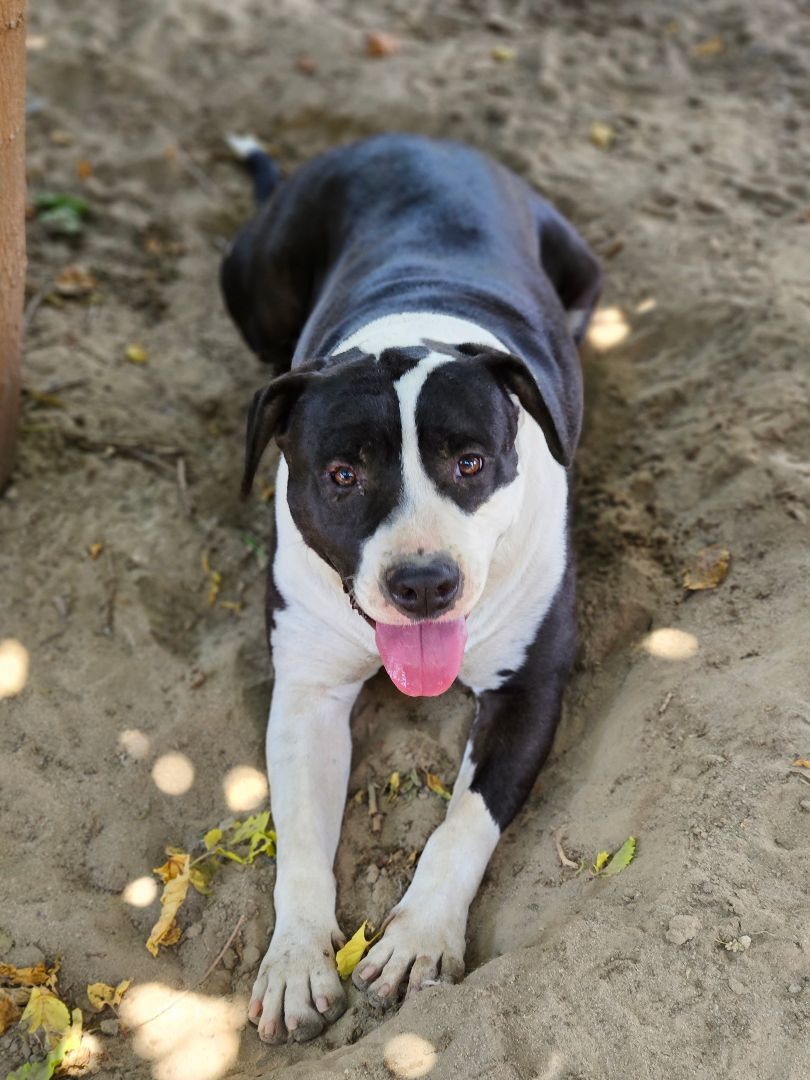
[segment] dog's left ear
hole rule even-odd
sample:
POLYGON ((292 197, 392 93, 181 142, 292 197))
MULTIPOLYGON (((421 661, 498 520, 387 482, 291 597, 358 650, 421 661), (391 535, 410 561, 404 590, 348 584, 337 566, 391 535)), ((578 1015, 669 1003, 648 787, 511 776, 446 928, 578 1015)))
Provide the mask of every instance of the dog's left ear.
POLYGON ((286 430, 292 409, 307 385, 320 376, 318 371, 310 369, 290 371, 278 377, 265 387, 256 392, 248 413, 246 431, 245 460, 241 489, 243 497, 249 494, 261 458, 268 444, 273 437, 281 438, 286 430))
POLYGON ((549 370, 549 386, 545 388, 540 384, 539 377, 526 362, 514 355, 478 345, 460 345, 459 351, 485 366, 506 390, 517 397, 523 407, 542 429, 552 456, 566 468, 571 465, 579 433, 579 416, 573 414, 566 401, 558 397, 554 383, 554 373, 549 370))

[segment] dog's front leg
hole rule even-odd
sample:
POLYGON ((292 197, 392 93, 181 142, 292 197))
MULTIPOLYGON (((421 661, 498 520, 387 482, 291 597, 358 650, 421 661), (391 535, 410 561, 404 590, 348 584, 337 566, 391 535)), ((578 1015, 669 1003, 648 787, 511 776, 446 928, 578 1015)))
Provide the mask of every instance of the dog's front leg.
POLYGON ((464 972, 465 935, 468 910, 500 835, 523 804, 549 751, 560 714, 563 691, 575 650, 573 567, 569 571, 519 670, 513 672, 499 687, 478 694, 478 711, 445 820, 428 839, 410 887, 392 912, 384 934, 353 973, 354 984, 367 992, 371 1003, 383 1008, 396 1002, 406 981, 409 994, 438 981, 456 981, 464 972))
POLYGON ((288 1033, 298 1041, 310 1040, 344 1012, 347 1000, 335 967, 335 950, 342 942, 335 914, 336 893, 333 866, 347 790, 351 753, 349 717, 362 682, 335 687, 309 682, 300 662, 288 662, 277 650, 275 658, 277 675, 267 732, 267 758, 273 819, 278 836, 276 885, 274 890, 275 924, 272 940, 253 988, 249 1012, 264 1042, 284 1041, 288 1033))

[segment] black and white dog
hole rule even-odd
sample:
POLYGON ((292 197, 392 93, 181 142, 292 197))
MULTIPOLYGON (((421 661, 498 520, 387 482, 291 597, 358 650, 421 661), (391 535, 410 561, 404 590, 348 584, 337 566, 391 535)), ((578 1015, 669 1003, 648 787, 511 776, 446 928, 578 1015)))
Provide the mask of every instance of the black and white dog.
POLYGON ((458 679, 476 693, 477 711, 445 819, 425 845, 412 883, 387 920, 384 934, 355 971, 354 981, 377 1006, 463 972, 467 912, 497 841, 526 798, 551 745, 575 648, 574 571, 569 534, 569 471, 580 431, 583 385, 577 348, 601 289, 599 264, 573 228, 520 178, 472 148, 411 135, 383 135, 324 153, 281 183, 271 159, 250 138, 232 141, 252 170, 261 206, 224 259, 221 281, 228 308, 251 349, 272 366, 275 379, 256 393, 248 418, 244 490, 248 492, 263 451, 274 436, 282 451, 276 486, 276 542, 268 585, 267 616, 276 678, 267 733, 267 760, 278 845, 274 934, 253 989, 249 1013, 266 1041, 315 1037, 347 1007, 333 955, 342 938, 336 919, 333 866, 351 763, 350 712, 363 684, 382 665, 402 693, 437 696, 458 679))

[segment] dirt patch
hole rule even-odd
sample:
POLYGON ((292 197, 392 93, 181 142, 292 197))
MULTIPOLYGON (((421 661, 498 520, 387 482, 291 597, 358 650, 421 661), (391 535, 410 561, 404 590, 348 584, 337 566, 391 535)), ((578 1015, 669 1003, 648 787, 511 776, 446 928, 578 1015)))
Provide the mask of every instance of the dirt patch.
MULTIPOLYGON (((202 977, 243 914, 247 921, 219 968, 182 1005, 128 1037, 100 1035, 99 1076, 132 1080, 223 1076, 459 1078, 800 1077, 810 1014, 810 944, 806 879, 810 788, 790 762, 810 754, 806 649, 810 480, 807 393, 810 164, 800 129, 809 104, 807 25, 796 2, 683 5, 281 2, 78 3, 67 20, 49 0, 31 10, 30 84, 29 187, 83 194, 92 210, 80 241, 59 241, 31 222, 26 401, 19 468, 0 506, 0 629, 30 650, 30 679, 20 696, 0 703, 0 809, 3 815, 0 960, 22 963, 62 955, 62 992, 83 1008, 86 982, 132 978, 144 988, 143 1019, 202 977), (122 903, 121 889, 162 861, 166 843, 188 846, 228 812, 222 780, 237 765, 263 770, 263 731, 271 684, 264 643, 262 550, 272 503, 238 501, 244 407, 263 376, 222 312, 215 279, 222 248, 251 205, 247 182, 224 151, 225 131, 256 131, 288 168, 333 143, 391 127, 454 135, 488 150, 529 178, 570 215, 604 259, 608 279, 600 332, 585 352, 588 415, 577 470, 582 650, 552 759, 496 854, 471 914, 465 983, 428 991, 386 1020, 353 995, 349 1012, 316 1044, 269 1050, 240 1028, 243 1005, 272 924, 272 863, 222 873, 212 897, 188 902, 181 945, 153 960, 143 946, 156 911, 122 903), (639 855, 623 875, 599 881, 560 867, 551 835, 560 827, 568 854, 588 859, 636 834, 639 855), (731 548, 731 573, 717 591, 685 596, 679 571, 707 543, 731 548), (184 795, 162 794, 150 776, 156 759, 180 751, 194 766, 194 782, 184 795), (91 298, 51 301, 55 276, 72 261, 88 266, 99 283, 91 298), (694 649, 681 660, 653 656, 638 644, 651 629, 680 629, 694 649), (402 48, 382 60, 366 56, 365 34, 395 32, 402 48), (610 146, 601 149, 590 139, 594 122, 610 125, 610 146), (223 577, 213 606, 202 558, 223 577), (133 342, 149 352, 145 365, 124 357, 133 342)), ((352 793, 396 770, 429 767, 451 782, 471 710, 464 693, 411 703, 378 678, 358 704, 352 793)), ((381 834, 371 834, 367 808, 349 800, 337 864, 341 926, 381 917, 406 885, 417 852, 444 811, 439 797, 412 795, 386 805, 381 834)), ((0 1040, 0 1065, 12 1068, 27 1051, 13 1030, 0 1040)))

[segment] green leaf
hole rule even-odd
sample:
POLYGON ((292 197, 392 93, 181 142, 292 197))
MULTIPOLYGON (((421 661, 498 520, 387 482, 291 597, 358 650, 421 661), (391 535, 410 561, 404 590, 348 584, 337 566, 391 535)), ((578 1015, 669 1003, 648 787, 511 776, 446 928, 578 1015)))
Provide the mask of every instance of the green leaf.
POLYGON ((89 204, 83 198, 65 193, 51 192, 42 192, 34 197, 34 205, 37 210, 50 210, 67 208, 80 217, 86 215, 89 211, 89 204))
POLYGON ((612 857, 605 868, 604 873, 607 876, 615 875, 625 869, 635 857, 637 841, 635 837, 631 836, 624 843, 618 851, 612 857))

